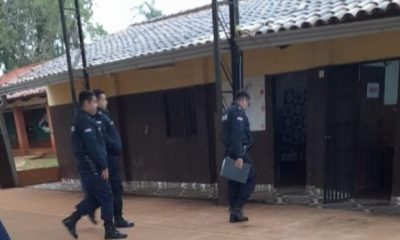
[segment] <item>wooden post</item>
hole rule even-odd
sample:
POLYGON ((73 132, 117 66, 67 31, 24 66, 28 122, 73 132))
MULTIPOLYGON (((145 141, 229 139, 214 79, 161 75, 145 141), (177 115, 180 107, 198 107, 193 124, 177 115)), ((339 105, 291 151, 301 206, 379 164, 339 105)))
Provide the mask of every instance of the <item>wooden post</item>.
POLYGON ((26 126, 23 112, 22 108, 16 106, 13 110, 14 119, 15 123, 18 140, 20 152, 23 156, 29 153, 29 141, 28 139, 26 126))

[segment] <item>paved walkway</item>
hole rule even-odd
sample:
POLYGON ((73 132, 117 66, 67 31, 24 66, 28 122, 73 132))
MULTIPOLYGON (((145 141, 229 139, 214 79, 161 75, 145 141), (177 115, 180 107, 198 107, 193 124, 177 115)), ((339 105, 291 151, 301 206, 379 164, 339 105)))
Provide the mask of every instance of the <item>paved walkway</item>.
MULTIPOLYGON (((198 201, 133 197, 125 197, 126 217, 130 219, 135 217, 137 226, 133 229, 123 231, 129 234, 129 239, 146 240, 233 240, 237 239, 246 240, 270 239, 275 240, 368 240, 400 240, 400 216, 374 216, 359 212, 320 209, 305 207, 252 204, 248 205, 247 212, 252 221, 246 224, 232 225, 227 222, 226 209, 209 201, 198 201)), ((71 239, 60 223, 61 219, 71 212, 74 205, 80 198, 80 193, 49 191, 25 188, 26 189, 0 190, 0 218, 6 226, 13 240, 67 240, 71 239)), ((103 233, 101 226, 92 226, 87 219, 82 219, 78 226, 80 239, 87 240, 102 239, 103 233)))

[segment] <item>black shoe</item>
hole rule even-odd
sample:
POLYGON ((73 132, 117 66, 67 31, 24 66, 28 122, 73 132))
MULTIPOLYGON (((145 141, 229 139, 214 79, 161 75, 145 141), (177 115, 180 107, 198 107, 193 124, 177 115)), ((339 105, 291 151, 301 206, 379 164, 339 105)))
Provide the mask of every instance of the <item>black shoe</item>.
POLYGON ((116 218, 114 223, 114 227, 117 228, 131 228, 135 226, 134 222, 129 222, 123 218, 121 216, 120 218, 116 218))
POLYGON ((95 225, 99 224, 98 223, 96 219, 95 212, 94 212, 90 214, 89 213, 88 217, 91 223, 93 223, 95 225))
POLYGON ((241 215, 236 215, 232 214, 231 213, 229 222, 232 223, 236 223, 245 222, 249 221, 249 218, 245 216, 241 215))
POLYGON ((71 235, 73 237, 76 239, 78 238, 78 236, 76 232, 76 221, 75 221, 70 217, 67 218, 62 221, 63 225, 67 228, 68 231, 71 235))
POLYGON ((105 239, 123 239, 127 238, 127 234, 124 234, 120 232, 114 228, 106 228, 105 235, 105 239))

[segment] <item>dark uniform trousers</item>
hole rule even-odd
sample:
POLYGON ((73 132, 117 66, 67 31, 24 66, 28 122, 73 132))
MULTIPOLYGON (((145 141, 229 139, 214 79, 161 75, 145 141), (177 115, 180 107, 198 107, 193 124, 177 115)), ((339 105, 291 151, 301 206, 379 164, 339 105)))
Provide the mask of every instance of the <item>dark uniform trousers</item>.
POLYGON ((118 165, 119 157, 110 155, 109 157, 108 155, 110 177, 109 181, 110 183, 113 195, 114 203, 114 214, 116 218, 122 217, 123 202, 122 199, 123 191, 122 180, 119 173, 118 165))
POLYGON ((85 173, 81 175, 82 187, 85 192, 85 198, 76 206, 77 212, 80 216, 91 214, 96 209, 100 206, 101 208, 101 218, 106 222, 112 222, 114 214, 113 205, 113 197, 111 187, 109 181, 103 180, 99 174, 85 173))
MULTIPOLYGON (((113 204, 113 213, 115 218, 117 218, 122 217, 123 201, 122 202, 123 191, 122 180, 119 173, 118 168, 118 163, 119 157, 117 156, 109 155, 108 157, 109 169, 109 184, 108 184, 112 192, 113 204)), ((102 206, 100 204, 96 204, 95 207, 90 213, 93 213, 97 208, 102 206)), ((82 185, 84 189, 85 194, 87 194, 87 190, 84 185, 82 185)))
POLYGON ((243 161, 249 164, 251 164, 251 166, 248 178, 246 183, 242 183, 230 180, 229 179, 228 185, 229 183, 229 201, 231 209, 242 209, 245 204, 248 200, 253 192, 255 188, 256 182, 256 173, 254 164, 251 158, 248 153, 247 153, 243 159, 243 161))

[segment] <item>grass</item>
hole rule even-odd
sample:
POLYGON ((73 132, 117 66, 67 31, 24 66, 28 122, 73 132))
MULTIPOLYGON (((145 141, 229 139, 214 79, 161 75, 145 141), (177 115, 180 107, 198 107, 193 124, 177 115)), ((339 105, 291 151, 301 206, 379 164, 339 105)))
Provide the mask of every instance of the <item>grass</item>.
POLYGON ((45 157, 47 158, 35 159, 27 159, 19 158, 17 161, 16 159, 17 171, 22 171, 36 169, 48 168, 57 167, 59 166, 58 161, 56 157, 45 157))

